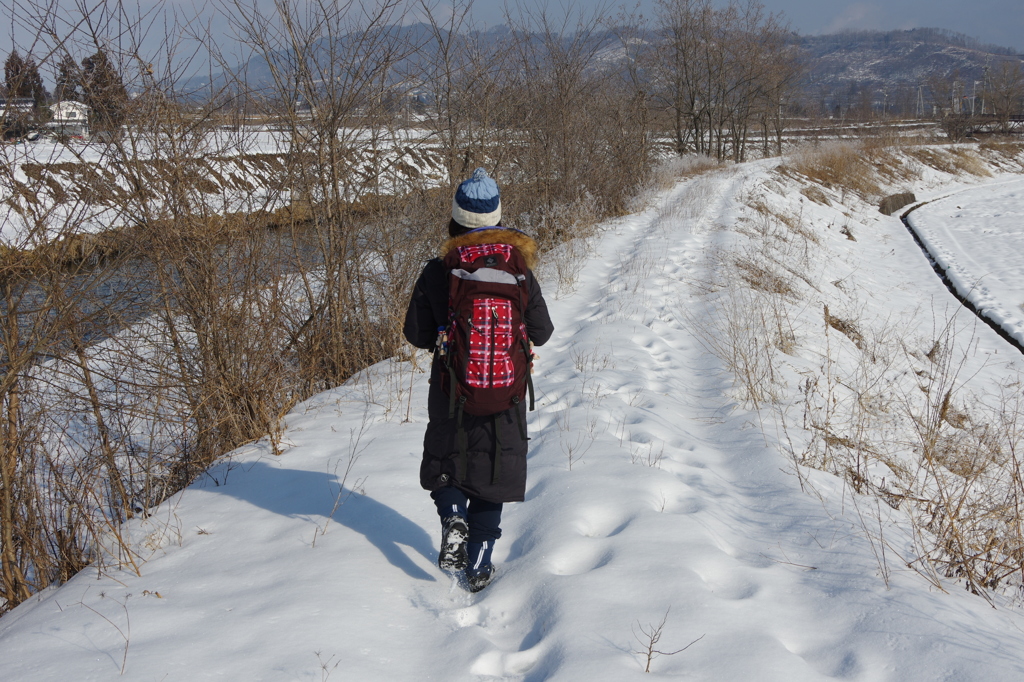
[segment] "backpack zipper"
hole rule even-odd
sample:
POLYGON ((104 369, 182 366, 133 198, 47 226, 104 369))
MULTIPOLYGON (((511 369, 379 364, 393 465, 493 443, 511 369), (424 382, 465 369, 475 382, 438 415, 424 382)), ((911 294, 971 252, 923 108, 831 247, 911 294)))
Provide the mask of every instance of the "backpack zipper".
POLYGON ((491 308, 492 319, 491 323, 490 346, 490 353, 489 376, 490 388, 494 388, 494 367, 495 357, 496 335, 499 317, 492 303, 491 308))

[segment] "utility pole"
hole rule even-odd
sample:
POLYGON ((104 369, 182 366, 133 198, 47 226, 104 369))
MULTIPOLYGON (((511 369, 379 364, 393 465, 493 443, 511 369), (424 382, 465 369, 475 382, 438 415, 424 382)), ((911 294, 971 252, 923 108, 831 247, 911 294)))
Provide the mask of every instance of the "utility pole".
POLYGON ((990 86, 989 81, 989 69, 990 71, 989 61, 987 60, 984 68, 983 83, 982 105, 981 114, 984 115, 985 113, 985 96, 988 91, 990 86))

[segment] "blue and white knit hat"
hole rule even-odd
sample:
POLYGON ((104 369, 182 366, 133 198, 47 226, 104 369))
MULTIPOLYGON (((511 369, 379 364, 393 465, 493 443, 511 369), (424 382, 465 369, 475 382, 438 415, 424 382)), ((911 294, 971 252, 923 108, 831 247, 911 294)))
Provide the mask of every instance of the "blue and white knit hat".
POLYGON ((452 218, 461 225, 470 229, 493 226, 497 225, 501 218, 501 208, 499 192, 496 182, 489 176, 484 168, 477 168, 471 178, 461 183, 453 199, 452 218))

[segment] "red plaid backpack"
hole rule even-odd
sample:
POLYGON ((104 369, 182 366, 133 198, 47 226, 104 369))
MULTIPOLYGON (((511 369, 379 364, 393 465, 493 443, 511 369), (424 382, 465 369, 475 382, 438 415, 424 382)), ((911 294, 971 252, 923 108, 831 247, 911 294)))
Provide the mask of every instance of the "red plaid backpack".
MULTIPOLYGON (((530 368, 532 356, 523 316, 528 297, 525 280, 527 269, 523 257, 513 245, 501 243, 490 243, 454 247, 442 260, 449 277, 449 322, 447 327, 439 329, 438 352, 442 354, 447 371, 442 380, 444 389, 450 397, 449 418, 457 418, 460 451, 465 455, 465 433, 462 427, 462 415, 466 413, 478 416, 494 415, 519 405, 529 391, 531 411, 535 407, 530 368)), ((521 433, 526 438, 520 411, 515 410, 521 433)))

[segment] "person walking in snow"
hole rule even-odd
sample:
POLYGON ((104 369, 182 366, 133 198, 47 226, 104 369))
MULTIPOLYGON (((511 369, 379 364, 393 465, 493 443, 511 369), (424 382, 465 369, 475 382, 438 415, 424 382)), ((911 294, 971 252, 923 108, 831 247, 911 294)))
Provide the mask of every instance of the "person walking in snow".
POLYGON ((524 500, 527 464, 526 395, 528 389, 532 409, 532 346, 545 344, 554 331, 541 290, 533 274, 538 245, 525 232, 501 227, 501 204, 498 186, 482 167, 460 185, 454 197, 448 239, 441 248, 441 256, 426 263, 414 287, 404 323, 404 337, 417 348, 434 350, 428 397, 428 417, 419 482, 432 496, 441 519, 442 535, 438 564, 442 570, 460 572, 471 592, 482 590, 493 578, 492 550, 501 536, 500 521, 503 503, 524 500))

